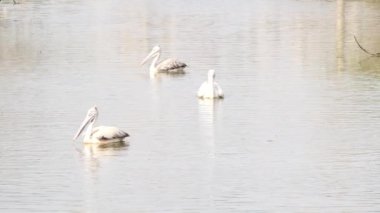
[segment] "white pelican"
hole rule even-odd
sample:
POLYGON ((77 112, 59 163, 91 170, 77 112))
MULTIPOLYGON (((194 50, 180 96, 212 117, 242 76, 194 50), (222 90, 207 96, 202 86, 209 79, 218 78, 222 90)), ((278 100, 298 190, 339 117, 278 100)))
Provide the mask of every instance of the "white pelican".
POLYGON ((208 80, 203 83, 200 87, 197 94, 199 98, 206 99, 215 99, 224 98, 224 96, 223 92, 221 88, 215 80, 215 71, 213 70, 209 70, 208 73, 208 80))
POLYGON ((177 60, 178 59, 169 58, 163 61, 158 63, 158 60, 160 56, 161 52, 161 50, 159 46, 154 46, 150 53, 148 55, 141 63, 141 65, 145 64, 149 59, 153 58, 153 60, 151 64, 149 69, 150 73, 150 77, 155 77, 155 75, 159 73, 178 74, 182 74, 184 73, 184 69, 187 65, 184 63, 177 60))
POLYGON ((77 133, 72 140, 76 140, 81 134, 85 128, 87 126, 88 126, 84 137, 84 143, 97 143, 102 144, 107 143, 122 142, 124 138, 129 136, 129 134, 115 127, 101 126, 93 128, 96 120, 98 116, 98 110, 96 106, 94 106, 88 110, 87 114, 79 129, 77 133))

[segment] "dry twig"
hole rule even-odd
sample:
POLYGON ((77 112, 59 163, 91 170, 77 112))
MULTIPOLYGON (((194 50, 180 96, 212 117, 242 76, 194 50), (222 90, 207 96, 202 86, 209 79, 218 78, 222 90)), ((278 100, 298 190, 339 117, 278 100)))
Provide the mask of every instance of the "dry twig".
POLYGON ((372 53, 368 51, 360 45, 360 44, 357 39, 355 35, 354 36, 355 42, 356 42, 360 49, 364 51, 366 53, 372 56, 376 57, 380 57, 380 53, 372 53))
MULTIPOLYGON (((16 4, 17 3, 16 0, 13 0, 13 4, 16 4)), ((1 3, 1 0, 0 1, 1 3)))

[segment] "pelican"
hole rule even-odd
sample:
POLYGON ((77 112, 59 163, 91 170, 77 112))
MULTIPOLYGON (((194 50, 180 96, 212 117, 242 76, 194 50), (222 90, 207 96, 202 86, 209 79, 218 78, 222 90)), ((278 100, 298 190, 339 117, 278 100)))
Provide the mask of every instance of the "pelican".
POLYGON ((200 87, 197 94, 199 98, 204 99, 220 99, 225 97, 221 88, 217 82, 215 82, 215 71, 213 70, 209 70, 208 73, 208 80, 203 83, 200 87))
POLYGON ((178 59, 169 58, 163 61, 158 63, 158 60, 160 56, 161 52, 161 48, 158 45, 153 47, 153 48, 146 58, 141 62, 141 65, 145 64, 149 59, 153 58, 153 60, 151 64, 149 69, 151 77, 155 77, 158 73, 179 74, 183 74, 184 73, 184 69, 187 65, 184 63, 177 60, 178 59))
POLYGON ((111 127, 105 126, 94 127, 95 122, 98 116, 98 110, 96 106, 94 106, 88 110, 87 114, 78 131, 74 137, 73 140, 75 141, 81 134, 85 128, 87 126, 88 126, 84 137, 84 143, 90 143, 94 144, 95 143, 101 144, 110 143, 121 142, 125 139, 124 138, 129 136, 129 134, 115 127, 111 127))

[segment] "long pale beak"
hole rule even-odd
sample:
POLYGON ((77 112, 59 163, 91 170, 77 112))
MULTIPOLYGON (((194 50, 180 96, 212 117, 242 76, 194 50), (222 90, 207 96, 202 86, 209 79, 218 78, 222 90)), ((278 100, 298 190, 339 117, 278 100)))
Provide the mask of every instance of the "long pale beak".
POLYGON ((86 117, 84 121, 82 123, 76 134, 73 139, 75 141, 81 134, 85 128, 93 119, 93 117, 86 117))
POLYGON ((141 65, 145 64, 147 61, 155 55, 156 51, 153 51, 153 49, 140 64, 141 65))

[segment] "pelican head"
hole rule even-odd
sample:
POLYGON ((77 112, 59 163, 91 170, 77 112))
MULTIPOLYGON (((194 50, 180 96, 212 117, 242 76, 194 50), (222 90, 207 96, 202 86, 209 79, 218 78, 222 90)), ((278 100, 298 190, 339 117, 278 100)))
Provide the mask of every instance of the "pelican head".
POLYGON ((74 140, 76 140, 81 134, 87 125, 91 123, 94 123, 96 119, 98 116, 98 110, 96 106, 93 106, 93 107, 89 109, 86 116, 77 132, 73 139, 74 140))
POLYGON ((208 71, 208 81, 213 81, 215 78, 215 70, 211 69, 208 71))
POLYGON ((141 63, 141 65, 145 64, 148 60, 156 56, 160 53, 160 47, 161 46, 157 45, 153 47, 151 51, 148 55, 141 63))

